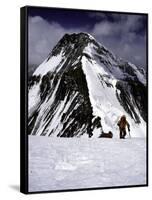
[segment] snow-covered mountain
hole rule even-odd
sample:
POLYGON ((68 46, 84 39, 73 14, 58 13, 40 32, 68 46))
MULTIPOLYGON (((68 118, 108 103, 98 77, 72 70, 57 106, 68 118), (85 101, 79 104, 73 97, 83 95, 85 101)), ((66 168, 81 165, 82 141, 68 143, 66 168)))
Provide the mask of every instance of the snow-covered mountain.
POLYGON ((134 65, 117 57, 107 49, 99 43, 90 35, 86 33, 74 34, 76 33, 70 35, 66 33, 63 37, 57 44, 47 58, 35 71, 30 81, 29 82, 28 129, 29 134, 34 135, 59 136, 61 137, 86 136, 94 134, 93 137, 98 137, 101 131, 107 132, 112 131, 115 137, 118 137, 118 132, 117 122, 121 115, 125 114, 130 124, 132 136, 141 137, 146 135, 147 106, 146 77, 145 71, 140 69, 134 65))

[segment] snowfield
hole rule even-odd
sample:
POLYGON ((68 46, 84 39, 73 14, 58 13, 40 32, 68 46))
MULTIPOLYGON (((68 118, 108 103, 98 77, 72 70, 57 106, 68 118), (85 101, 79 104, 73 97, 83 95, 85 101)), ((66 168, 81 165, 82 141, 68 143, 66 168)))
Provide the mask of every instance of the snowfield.
POLYGON ((101 187, 124 186, 146 184, 146 138, 134 138, 122 140, 116 138, 112 139, 94 138, 61 138, 37 136, 28 136, 29 138, 29 192, 70 189, 91 188, 101 187))

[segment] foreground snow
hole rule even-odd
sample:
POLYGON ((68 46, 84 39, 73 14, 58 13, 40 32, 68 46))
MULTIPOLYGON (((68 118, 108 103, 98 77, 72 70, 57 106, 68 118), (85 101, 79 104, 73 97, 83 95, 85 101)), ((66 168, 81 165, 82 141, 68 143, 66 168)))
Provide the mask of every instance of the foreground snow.
POLYGON ((37 136, 29 136, 29 191, 40 191, 72 189, 84 188, 103 187, 119 186, 134 185, 146 184, 146 140, 143 138, 135 138, 123 140, 118 139, 84 138, 60 138, 37 136))

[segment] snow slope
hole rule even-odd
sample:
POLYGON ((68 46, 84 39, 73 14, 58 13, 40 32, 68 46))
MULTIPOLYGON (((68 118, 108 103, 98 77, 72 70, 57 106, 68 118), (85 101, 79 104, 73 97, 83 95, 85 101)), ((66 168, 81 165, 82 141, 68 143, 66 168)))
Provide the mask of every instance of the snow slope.
POLYGON ((29 136, 29 192, 56 190, 73 189, 84 188, 109 187, 116 186, 126 186, 135 185, 146 184, 146 140, 143 138, 138 138, 122 140, 116 139, 98 139, 94 138, 90 139, 76 138, 59 138, 36 136, 29 136))
MULTIPOLYGON (((128 113, 126 111, 120 103, 116 95, 116 90, 119 94, 119 90, 116 88, 116 84, 119 79, 117 78, 123 78, 121 77, 125 75, 120 71, 121 70, 116 68, 110 69, 113 71, 111 72, 102 64, 95 60, 94 55, 93 45, 88 45, 84 50, 84 52, 91 56, 91 60, 87 59, 84 55, 82 58, 82 68, 86 76, 86 78, 89 90, 89 95, 93 110, 93 115, 96 116, 100 116, 102 125, 105 132, 109 132, 110 131, 114 133, 114 137, 116 137, 116 132, 118 132, 117 121, 118 123, 119 117, 119 116, 123 116, 124 112, 131 126, 132 134, 132 136, 137 137, 145 137, 146 135, 146 124, 145 122, 140 115, 138 111, 138 108, 134 104, 136 111, 140 117, 141 124, 135 124, 128 113), (106 87, 108 83, 112 87, 106 87)), ((100 129, 96 129, 94 131, 93 130, 94 136, 98 136, 102 133, 100 129)), ((145 78, 141 75, 141 82, 142 80, 145 84, 145 78)), ((113 61, 110 61, 114 63, 111 64, 115 64, 113 61)), ((108 60, 110 60, 109 57, 108 60)))

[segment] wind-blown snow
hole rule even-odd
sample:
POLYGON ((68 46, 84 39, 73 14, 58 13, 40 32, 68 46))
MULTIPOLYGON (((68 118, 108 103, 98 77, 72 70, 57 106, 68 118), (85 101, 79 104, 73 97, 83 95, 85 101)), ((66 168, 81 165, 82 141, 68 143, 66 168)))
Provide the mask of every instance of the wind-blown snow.
POLYGON ((138 138, 122 140, 116 139, 106 139, 100 138, 97 139, 93 138, 89 139, 77 138, 59 138, 36 136, 29 136, 29 192, 40 191, 57 190, 72 189, 104 187, 121 186, 137 185, 146 184, 146 140, 143 138, 138 138))

